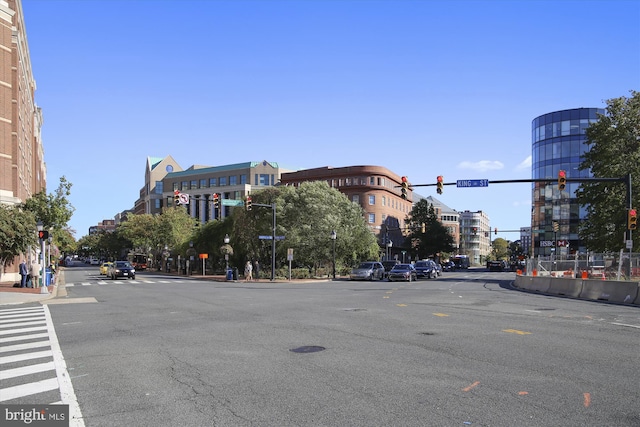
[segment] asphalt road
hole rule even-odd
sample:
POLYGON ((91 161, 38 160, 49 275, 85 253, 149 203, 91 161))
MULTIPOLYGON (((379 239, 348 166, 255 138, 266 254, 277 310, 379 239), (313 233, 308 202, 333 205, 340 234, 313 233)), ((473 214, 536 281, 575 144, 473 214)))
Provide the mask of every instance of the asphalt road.
POLYGON ((138 275, 135 282, 101 280, 96 267, 66 270, 67 295, 48 306, 86 426, 520 426, 640 426, 640 312, 638 308, 523 293, 509 288, 514 273, 460 272, 446 273, 440 278, 409 283, 330 281, 302 283, 277 283, 213 282, 145 273, 138 275))

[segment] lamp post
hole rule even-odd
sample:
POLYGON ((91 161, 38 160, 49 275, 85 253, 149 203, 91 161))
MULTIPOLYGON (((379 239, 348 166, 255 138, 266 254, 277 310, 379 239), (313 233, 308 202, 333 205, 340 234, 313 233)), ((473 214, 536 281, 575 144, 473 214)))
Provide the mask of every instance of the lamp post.
POLYGON ((388 240, 387 245, 387 257, 386 255, 387 260, 391 260, 390 259, 391 248, 393 244, 391 240, 388 240))
MULTIPOLYGON (((225 272, 228 271, 229 267, 228 262, 229 256, 228 251, 225 250, 225 257, 226 267, 225 272)), ((227 234, 225 234, 224 240, 224 244, 227 245, 229 244, 230 240, 229 235, 227 234)))
POLYGON ((333 276, 334 281, 336 277, 336 263, 335 248, 337 236, 336 230, 332 230, 331 235, 332 244, 333 248, 333 269, 332 267, 333 272, 332 274, 333 276))
MULTIPOLYGON (((39 255, 38 256, 38 263, 40 266, 39 273, 40 281, 43 280, 44 269, 45 245, 45 239, 40 239, 41 246, 41 250, 39 255)), ((44 226, 43 222, 38 220, 37 225, 37 229, 39 232, 44 230, 43 226, 44 226)), ((34 284, 34 287, 40 286, 40 283, 44 283, 42 282, 34 284)))

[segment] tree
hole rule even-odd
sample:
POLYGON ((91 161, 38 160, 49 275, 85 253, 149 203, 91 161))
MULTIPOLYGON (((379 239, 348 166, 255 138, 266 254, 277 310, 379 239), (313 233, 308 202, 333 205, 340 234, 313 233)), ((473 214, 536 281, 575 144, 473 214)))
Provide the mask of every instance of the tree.
MULTIPOLYGON (((634 197, 632 206, 638 207, 638 195, 640 191, 640 92, 631 91, 631 97, 621 97, 607 100, 606 114, 600 116, 598 121, 587 127, 585 143, 589 145, 589 150, 583 155, 579 170, 589 170, 595 178, 613 178, 624 177, 630 173, 632 178, 632 193, 634 197)), ((584 182, 579 186, 576 196, 580 205, 586 208, 586 220, 581 223, 579 235, 589 250, 600 252, 616 252, 624 247, 623 237, 627 227, 627 212, 626 187, 622 183, 600 182, 584 182)), ((640 244, 639 233, 634 234, 634 248, 640 244)))
POLYGON ((304 183, 296 187, 278 187, 266 189, 252 194, 253 206, 252 211, 238 210, 234 212, 233 238, 236 260, 257 259, 264 265, 271 265, 271 241, 258 239, 259 235, 273 235, 273 209, 257 206, 255 204, 276 205, 276 236, 285 236, 284 244, 276 244, 277 260, 286 259, 287 249, 294 249, 294 264, 315 269, 323 265, 331 265, 333 258, 333 242, 331 238, 332 231, 336 230, 335 252, 337 265, 353 265, 362 260, 379 258, 379 248, 373 234, 369 229, 364 219, 364 212, 358 204, 352 202, 342 193, 322 181, 304 183))
POLYGON ((438 219, 434 206, 425 199, 421 199, 414 205, 412 209, 406 217, 405 223, 410 225, 410 230, 408 237, 412 242, 413 249, 418 260, 431 257, 437 258, 438 254, 455 251, 454 239, 446 228, 438 219), (424 233, 422 230, 422 224, 424 224, 424 233))
POLYGON ((0 203, 0 266, 4 271, 4 266, 13 262, 13 259, 19 255, 27 252, 30 246, 37 246, 36 221, 33 213, 18 206, 8 206, 0 203))
POLYGON ((509 260, 509 242, 502 238, 497 238, 492 242, 491 257, 496 260, 509 260))
POLYGON ((45 190, 40 191, 27 200, 22 204, 22 208, 33 213, 37 221, 41 221, 45 229, 53 228, 54 229, 61 229, 66 227, 73 214, 75 209, 70 203, 68 199, 72 185, 64 176, 62 176, 58 187, 54 194, 47 194, 45 190))

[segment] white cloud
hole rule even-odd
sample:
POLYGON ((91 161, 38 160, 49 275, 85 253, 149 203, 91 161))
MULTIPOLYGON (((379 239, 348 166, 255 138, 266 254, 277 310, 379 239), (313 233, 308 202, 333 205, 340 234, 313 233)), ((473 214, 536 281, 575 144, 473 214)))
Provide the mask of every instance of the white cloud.
POLYGON ((516 170, 530 170, 532 163, 532 156, 530 155, 522 161, 518 166, 517 164, 516 170))
POLYGON ((480 172, 491 170, 499 170, 504 168, 504 164, 499 161, 480 160, 482 161, 474 162, 465 161, 458 164, 458 169, 465 169, 472 170, 480 172))

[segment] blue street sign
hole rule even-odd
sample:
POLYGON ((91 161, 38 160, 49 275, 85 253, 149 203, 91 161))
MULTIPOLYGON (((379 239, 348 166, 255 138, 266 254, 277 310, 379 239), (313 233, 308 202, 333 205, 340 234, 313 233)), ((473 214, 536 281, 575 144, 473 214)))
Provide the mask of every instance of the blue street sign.
POLYGON ((488 187, 489 183, 489 179, 479 179, 477 180, 457 180, 456 185, 458 187, 468 188, 469 187, 488 187))
MULTIPOLYGON (((259 235, 259 239, 266 240, 271 240, 274 238, 270 235, 259 235)), ((275 236, 276 240, 284 240, 285 238, 285 236, 275 236)))

